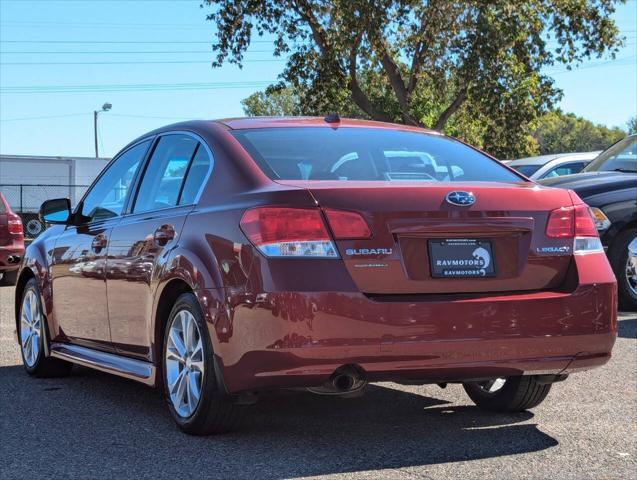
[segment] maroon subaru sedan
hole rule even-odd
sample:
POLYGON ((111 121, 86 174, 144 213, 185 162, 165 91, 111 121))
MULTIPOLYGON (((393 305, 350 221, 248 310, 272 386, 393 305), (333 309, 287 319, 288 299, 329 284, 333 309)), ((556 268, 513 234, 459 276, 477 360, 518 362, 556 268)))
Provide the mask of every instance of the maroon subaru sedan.
POLYGON ((260 118, 186 122, 162 128, 136 139, 112 160, 74 210, 67 199, 48 200, 41 208, 42 219, 52 226, 28 247, 16 287, 16 322, 26 372, 35 376, 66 375, 75 363, 163 388, 169 410, 181 429, 191 434, 226 432, 263 390, 302 387, 320 395, 362 395, 368 382, 387 381, 409 384, 461 383, 477 406, 500 413, 530 409, 544 400, 553 384, 572 373, 607 363, 616 337, 616 283, 587 206, 573 192, 539 186, 480 151, 439 133, 411 127, 329 118, 260 118))

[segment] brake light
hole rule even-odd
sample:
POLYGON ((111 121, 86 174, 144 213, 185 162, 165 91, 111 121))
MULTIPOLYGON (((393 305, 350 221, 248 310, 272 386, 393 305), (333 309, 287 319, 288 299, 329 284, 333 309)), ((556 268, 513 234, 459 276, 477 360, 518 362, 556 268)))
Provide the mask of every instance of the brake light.
POLYGON ((551 211, 549 217, 546 229, 546 236, 552 238, 570 238, 574 237, 575 224, 574 219, 573 207, 563 207, 558 209, 551 211))
POLYGON ((574 245, 573 250, 575 254, 580 253, 603 252, 603 247, 596 228, 594 220, 588 206, 584 204, 580 204, 572 207, 564 207, 554 210, 550 214, 546 229, 546 236, 552 238, 574 238, 574 245))
POLYGON ((8 219, 8 229, 9 233, 19 235, 23 235, 23 229, 22 222, 19 216, 14 214, 9 214, 8 219))
POLYGON ((368 225, 360 214, 355 212, 329 209, 325 209, 324 211, 333 234, 336 239, 364 239, 371 238, 371 232, 368 225))
POLYGON ((598 235, 593 218, 587 205, 582 204, 571 207, 564 207, 551 211, 546 229, 546 236, 553 238, 592 237, 597 237, 598 235))
POLYGON ((301 257, 338 258, 337 250, 331 239, 319 209, 288 208, 284 207, 261 207, 246 211, 243 215, 240 224, 242 230, 250 241, 265 255, 271 257, 301 257))

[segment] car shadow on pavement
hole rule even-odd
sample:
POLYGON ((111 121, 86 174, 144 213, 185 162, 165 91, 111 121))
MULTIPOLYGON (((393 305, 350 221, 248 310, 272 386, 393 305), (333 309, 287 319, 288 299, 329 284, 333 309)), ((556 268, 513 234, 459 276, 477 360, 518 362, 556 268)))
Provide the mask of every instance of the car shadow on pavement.
MULTIPOLYGON (((111 478, 144 476, 151 478, 249 478, 272 479, 428 465, 533 452, 556 446, 558 442, 527 421, 534 416, 530 413, 500 415, 485 413, 472 406, 460 406, 423 395, 381 386, 370 386, 365 396, 352 399, 321 397, 306 392, 288 392, 265 395, 257 405, 250 407, 246 420, 238 431, 223 436, 193 437, 182 434, 173 423, 159 393, 141 385, 87 369, 75 368, 72 376, 64 379, 34 379, 27 376, 21 366, 0 367, 0 428, 2 432, 0 461, 7 478, 29 474, 34 478, 51 477, 111 478)), ((439 388, 431 385, 426 391, 435 395, 439 388)))
POLYGON ((618 320, 618 337, 625 338, 633 339, 637 338, 637 319, 629 319, 625 320, 618 320))

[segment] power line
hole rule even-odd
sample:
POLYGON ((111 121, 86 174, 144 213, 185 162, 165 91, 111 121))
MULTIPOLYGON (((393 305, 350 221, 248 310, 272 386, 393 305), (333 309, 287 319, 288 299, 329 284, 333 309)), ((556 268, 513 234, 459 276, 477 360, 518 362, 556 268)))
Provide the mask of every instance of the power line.
POLYGON ((22 86, 10 86, 0 88, 0 94, 23 94, 46 93, 72 93, 95 92, 118 92, 141 91, 177 91, 200 90, 214 90, 252 88, 264 88, 274 82, 272 79, 267 81, 227 82, 205 83, 185 83, 163 84, 118 84, 86 85, 44 85, 22 86))
MULTIPOLYGON (((205 44, 210 45, 214 42, 208 41, 186 41, 182 40, 170 41, 162 41, 122 40, 0 40, 0 43, 25 44, 169 44, 205 44)), ((251 40, 251 43, 265 43, 270 44, 274 41, 266 40, 251 40)))
MULTIPOLYGON (((119 51, 115 50, 103 51, 45 51, 40 50, 36 51, 33 50, 29 51, 4 51, 0 50, 0 54, 217 54, 212 50, 147 50, 119 51)), ((250 50, 245 53, 273 53, 273 50, 250 50)))
POLYGON ((4 119, 0 119, 0 122, 9 122, 24 121, 37 120, 52 119, 61 118, 90 115, 90 113, 76 113, 72 114, 68 114, 52 115, 47 116, 27 117, 23 117, 4 119))
MULTIPOLYGON (((0 66, 34 66, 57 65, 131 65, 154 64, 211 64, 212 61, 188 60, 167 60, 147 61, 144 60, 140 61, 105 61, 53 62, 0 62, 0 66)), ((284 62, 288 59, 249 59, 247 60, 242 60, 242 63, 284 62)))

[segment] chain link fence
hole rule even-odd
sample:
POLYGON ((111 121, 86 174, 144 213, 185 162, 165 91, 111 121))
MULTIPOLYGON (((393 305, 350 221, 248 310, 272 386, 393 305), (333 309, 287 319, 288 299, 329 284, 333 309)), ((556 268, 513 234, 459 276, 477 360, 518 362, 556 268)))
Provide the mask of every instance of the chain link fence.
POLYGON ((0 191, 7 201, 13 211, 19 215, 22 219, 24 227, 24 234, 27 239, 32 239, 38 236, 46 227, 40 222, 38 214, 41 204, 46 200, 56 198, 69 198, 73 207, 78 203, 90 185, 70 185, 48 184, 0 184, 0 191))

